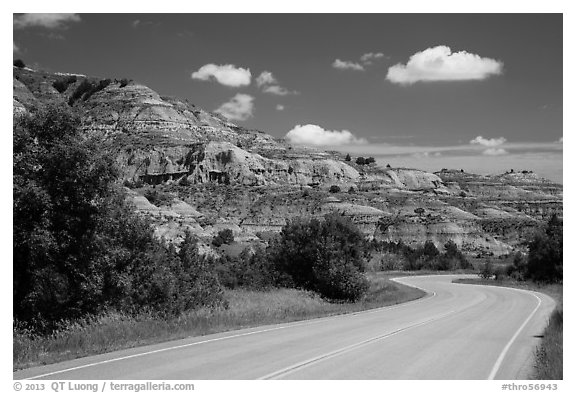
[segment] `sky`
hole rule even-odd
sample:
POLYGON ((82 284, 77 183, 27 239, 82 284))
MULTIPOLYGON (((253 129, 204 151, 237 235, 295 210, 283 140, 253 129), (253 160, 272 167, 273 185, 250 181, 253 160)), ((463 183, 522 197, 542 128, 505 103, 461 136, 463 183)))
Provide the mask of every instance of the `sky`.
POLYGON ((13 57, 22 59, 28 66, 56 72, 70 72, 102 77, 129 78, 148 86, 162 94, 184 98, 204 109, 221 113, 240 125, 261 130, 294 143, 376 157, 378 163, 419 168, 432 171, 447 167, 479 173, 500 173, 506 170, 531 170, 562 183, 563 118, 563 14, 49 14, 14 14, 13 19, 13 57))

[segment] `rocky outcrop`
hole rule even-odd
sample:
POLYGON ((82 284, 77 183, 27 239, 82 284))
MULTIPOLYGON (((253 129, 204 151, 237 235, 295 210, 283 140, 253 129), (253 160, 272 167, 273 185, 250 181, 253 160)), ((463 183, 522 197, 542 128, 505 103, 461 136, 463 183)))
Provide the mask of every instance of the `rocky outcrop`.
POLYGON ((243 242, 259 242, 270 234, 279 232, 289 220, 300 217, 318 217, 333 212, 350 217, 367 237, 416 245, 431 239, 440 249, 450 239, 470 254, 502 254, 525 247, 523 240, 553 214, 562 215, 562 187, 527 171, 491 176, 476 175, 457 170, 444 170, 434 173, 408 168, 384 168, 347 162, 338 153, 291 146, 263 132, 240 127, 219 115, 202 110, 186 100, 162 96, 146 86, 130 81, 102 80, 81 75, 58 74, 14 68, 13 111, 16 116, 33 108, 55 102, 72 105, 81 113, 83 132, 100 135, 114 150, 125 184, 130 185, 129 197, 139 211, 153 221, 158 236, 178 242, 188 230, 198 237, 207 253, 212 239, 221 229, 231 229, 237 239, 243 242), (172 195, 167 205, 155 206, 145 198, 152 186, 172 195), (75 93, 84 81, 99 87, 79 97, 75 93))

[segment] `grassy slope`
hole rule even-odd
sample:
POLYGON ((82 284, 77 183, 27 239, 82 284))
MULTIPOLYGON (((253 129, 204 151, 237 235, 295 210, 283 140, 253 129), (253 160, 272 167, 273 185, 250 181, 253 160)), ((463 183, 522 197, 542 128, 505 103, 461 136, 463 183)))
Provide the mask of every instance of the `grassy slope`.
POLYGON ((368 295, 361 301, 354 303, 336 303, 328 302, 312 292, 290 289, 277 289, 269 291, 254 291, 241 289, 226 291, 229 304, 227 309, 203 309, 192 311, 181 316, 169 319, 158 318, 152 315, 143 314, 136 317, 115 313, 110 313, 81 321, 64 325, 60 330, 47 337, 35 337, 20 331, 13 334, 13 369, 19 369, 46 364, 122 349, 166 341, 262 325, 294 321, 360 311, 404 302, 417 299, 425 295, 422 291, 390 281, 388 274, 368 274, 371 285, 368 295))
POLYGON ((455 282, 489 285, 505 286, 542 292, 552 297, 558 303, 549 320, 548 326, 543 333, 542 339, 536 353, 536 361, 532 378, 539 380, 563 380, 563 286, 560 284, 538 284, 528 281, 521 282, 509 279, 499 281, 479 279, 462 279, 455 282))

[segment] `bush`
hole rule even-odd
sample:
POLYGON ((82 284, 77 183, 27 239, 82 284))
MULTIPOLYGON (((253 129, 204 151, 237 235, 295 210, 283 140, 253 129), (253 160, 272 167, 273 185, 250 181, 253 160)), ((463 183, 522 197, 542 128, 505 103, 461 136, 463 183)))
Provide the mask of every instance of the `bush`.
POLYGON ((323 220, 313 219, 309 220, 297 219, 290 222, 284 227, 278 239, 271 244, 269 252, 278 272, 278 282, 284 286, 298 287, 315 291, 328 298, 340 300, 355 301, 362 297, 368 289, 368 283, 363 274, 365 268, 366 258, 363 251, 365 242, 362 234, 349 219, 336 214, 330 214, 325 216, 323 220))
POLYGON ((123 88, 128 85, 130 81, 128 79, 124 78, 119 81, 119 87, 122 88, 123 88))
POLYGON ((92 95, 104 89, 111 83, 111 79, 106 79, 100 80, 96 85, 92 82, 88 81, 88 79, 84 79, 80 85, 76 89, 67 103, 71 106, 80 99, 84 101, 88 100, 92 95))
POLYGON ((345 162, 346 160, 347 162, 351 161, 351 157, 350 154, 347 154, 345 158, 345 162))
POLYGON ((483 279, 491 279, 494 274, 494 269, 492 260, 488 259, 484 263, 479 273, 479 277, 483 279))
POLYGON ((529 244, 529 251, 526 272, 527 277, 539 282, 559 282, 563 280, 563 228, 562 223, 555 214, 550 219, 544 232, 537 234, 529 244))
POLYGON ((77 81, 77 77, 73 75, 66 78, 63 78, 58 80, 53 83, 53 87, 60 93, 64 92, 68 89, 69 85, 74 83, 77 81))
POLYGON ((365 159, 365 164, 368 165, 372 163, 375 163, 375 158, 373 157, 369 157, 365 159))
POLYGON ((332 185, 329 190, 330 193, 339 193, 341 191, 340 187, 336 185, 332 185))
POLYGON ((16 59, 15 61, 14 59, 13 65, 19 68, 25 68, 26 66, 24 62, 20 59, 16 59))
POLYGON ((356 162, 356 164, 361 165, 365 165, 366 163, 366 161, 364 157, 357 157, 356 162))
POLYGON ((234 238, 233 231, 230 229, 224 229, 220 231, 219 231, 217 235, 213 238, 212 244, 217 247, 219 247, 223 244, 230 244, 234 242, 234 238))

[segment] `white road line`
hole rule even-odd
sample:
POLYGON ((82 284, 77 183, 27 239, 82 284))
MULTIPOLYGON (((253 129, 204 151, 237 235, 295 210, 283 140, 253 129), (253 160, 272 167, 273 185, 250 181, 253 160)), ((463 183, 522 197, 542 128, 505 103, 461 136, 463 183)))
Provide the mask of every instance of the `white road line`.
MULTIPOLYGON (((432 299, 436 296, 436 292, 424 291, 429 295, 419 299, 395 305, 382 307, 370 310, 319 318, 313 320, 298 322, 285 326, 281 326, 239 334, 211 339, 197 342, 180 345, 121 357, 109 359, 56 371, 22 379, 25 380, 33 380, 77 370, 115 362, 130 359, 154 354, 194 346, 212 342, 221 341, 241 337, 262 333, 284 329, 303 326, 320 323, 333 318, 351 317, 379 312, 398 308, 432 299)), ((417 286, 402 283, 402 284, 418 288, 417 286)))
POLYGON ((257 379, 262 380, 274 379, 280 376, 285 376, 305 367, 350 351, 373 342, 383 340, 410 329, 430 323, 443 318, 456 312, 455 310, 438 317, 426 320, 413 325, 407 326, 386 334, 368 339, 345 347, 295 364, 283 369, 273 372, 257 379))
POLYGON ((487 379, 489 380, 493 380, 498 372, 508 351, 521 332, 531 319, 537 311, 541 305, 542 301, 534 292, 520 289, 505 287, 497 287, 510 290, 514 290, 526 293, 529 293, 537 299, 538 303, 534 310, 530 314, 527 318, 518 329, 506 345, 500 354, 491 371, 487 379))

